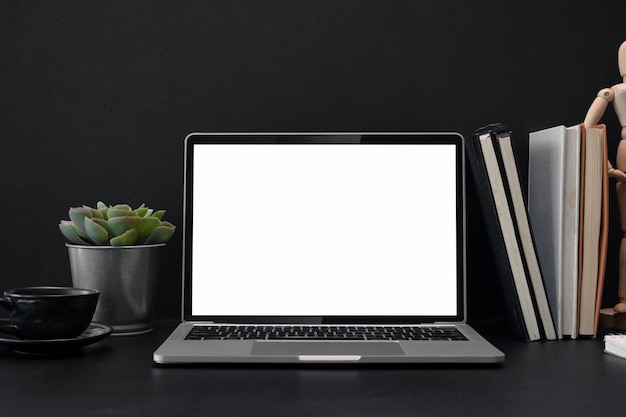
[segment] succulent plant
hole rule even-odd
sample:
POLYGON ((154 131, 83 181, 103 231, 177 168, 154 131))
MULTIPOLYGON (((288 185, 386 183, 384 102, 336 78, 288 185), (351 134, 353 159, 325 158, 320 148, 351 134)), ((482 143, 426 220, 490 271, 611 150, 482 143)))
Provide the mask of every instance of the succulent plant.
POLYGON ((120 204, 109 206, 99 201, 95 209, 87 206, 69 208, 69 220, 62 220, 59 225, 62 234, 72 243, 81 245, 122 246, 142 245, 164 243, 170 239, 175 230, 175 226, 169 222, 161 220, 165 213, 164 209, 156 211, 143 205, 135 209, 126 204, 120 204))

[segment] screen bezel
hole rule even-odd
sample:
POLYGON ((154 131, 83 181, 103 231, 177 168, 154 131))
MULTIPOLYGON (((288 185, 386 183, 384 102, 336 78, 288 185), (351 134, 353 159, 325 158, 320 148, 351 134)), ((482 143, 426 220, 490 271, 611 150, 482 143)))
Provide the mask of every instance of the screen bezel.
POLYGON ((185 140, 185 173, 183 219, 183 289, 182 316, 183 321, 243 324, 251 323, 260 324, 412 324, 437 323, 463 323, 466 319, 465 237, 465 204, 464 157, 463 136, 457 133, 351 133, 347 132, 321 133, 190 133, 185 140), (455 144, 456 163, 457 217, 457 314, 442 316, 209 316, 192 314, 192 228, 187 226, 193 225, 193 175, 194 147, 198 145, 215 144, 307 144, 352 144, 356 146, 370 144, 442 144, 455 144))

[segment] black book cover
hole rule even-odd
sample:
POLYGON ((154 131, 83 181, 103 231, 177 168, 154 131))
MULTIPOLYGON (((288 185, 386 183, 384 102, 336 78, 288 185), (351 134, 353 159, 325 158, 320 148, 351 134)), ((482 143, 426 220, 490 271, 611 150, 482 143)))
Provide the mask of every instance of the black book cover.
POLYGON ((510 166, 507 172, 503 155, 502 141, 507 138, 515 160, 515 152, 512 141, 512 132, 505 125, 497 124, 492 138, 500 171, 503 181, 507 199, 516 233, 517 242, 521 252, 525 273, 533 302, 534 309, 543 337, 549 340, 553 340, 557 338, 556 332, 544 284, 543 272, 541 270, 527 210, 527 197, 523 192, 519 179, 519 172, 516 161, 514 161, 515 166, 510 166), (516 185, 520 192, 518 196, 522 201, 521 210, 516 210, 513 198, 512 185, 516 185), (522 235, 527 236, 526 242, 522 242, 522 235), (508 175, 511 171, 515 171, 511 177, 508 175))
POLYGON ((492 125, 478 130, 474 134, 466 137, 466 152, 471 170, 486 230, 489 237, 496 269, 505 300, 508 318, 516 333, 526 340, 536 340, 529 336, 518 294, 501 227, 493 194, 490 186, 490 182, 479 139, 482 134, 489 133, 491 137, 499 131, 505 131, 506 127, 502 125, 492 125))

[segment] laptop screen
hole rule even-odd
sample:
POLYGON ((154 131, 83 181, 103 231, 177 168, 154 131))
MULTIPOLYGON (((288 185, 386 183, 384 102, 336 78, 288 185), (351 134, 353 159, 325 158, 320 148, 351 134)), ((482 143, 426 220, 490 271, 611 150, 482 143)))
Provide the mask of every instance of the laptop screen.
POLYGON ((230 135, 192 134, 187 138, 186 151, 184 290, 184 319, 242 322, 327 323, 461 321, 464 315, 463 206, 463 149, 460 134, 262 134, 230 135))

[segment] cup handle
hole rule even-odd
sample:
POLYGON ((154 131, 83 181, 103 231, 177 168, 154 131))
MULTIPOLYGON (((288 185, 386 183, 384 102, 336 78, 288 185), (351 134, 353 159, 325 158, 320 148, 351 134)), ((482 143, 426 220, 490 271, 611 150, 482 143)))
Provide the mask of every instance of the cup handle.
MULTIPOLYGON (((20 333, 16 326, 14 325, 9 324, 5 325, 0 325, 0 333, 5 333, 20 337, 20 333)), ((12 311, 12 304, 10 300, 5 298, 0 298, 0 305, 10 311, 12 311)))
POLYGON ((13 325, 8 324, 6 325, 0 325, 0 333, 10 334, 21 338, 21 334, 17 328, 17 327, 13 325))

